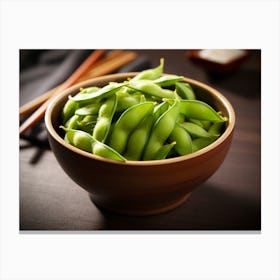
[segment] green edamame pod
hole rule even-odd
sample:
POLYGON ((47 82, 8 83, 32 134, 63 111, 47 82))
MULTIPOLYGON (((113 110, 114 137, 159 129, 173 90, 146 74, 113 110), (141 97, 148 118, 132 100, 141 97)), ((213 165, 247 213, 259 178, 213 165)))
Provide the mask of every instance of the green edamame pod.
POLYGON ((78 115, 83 116, 90 115, 94 115, 98 114, 99 110, 101 106, 101 103, 94 103, 90 104, 86 106, 80 108, 75 111, 75 114, 78 115))
POLYGON ((135 129, 130 136, 128 140, 126 152, 124 156, 128 159, 131 160, 140 160, 144 149, 149 137, 151 129, 153 124, 154 118, 152 114, 150 114, 145 117, 135 129))
POLYGON ((62 126, 59 127, 65 130, 67 139, 71 145, 72 145, 84 151, 91 152, 92 152, 92 136, 87 133, 81 130, 78 130, 66 128, 62 126))
POLYGON ((142 71, 135 76, 131 80, 137 81, 135 80, 144 80, 142 79, 149 80, 154 80, 158 78, 162 75, 164 66, 164 60, 162 57, 160 60, 160 65, 158 67, 151 69, 149 69, 142 71))
POLYGON ((112 122, 114 121, 112 120, 111 126, 110 126, 108 134, 106 138, 105 144, 109 145, 109 143, 108 143, 111 138, 112 133, 114 129, 116 122, 112 122))
POLYGON ((165 159, 168 155, 172 149, 176 144, 175 140, 174 142, 167 144, 166 144, 159 149, 155 156, 154 160, 158 160, 165 159))
POLYGON ((124 86, 122 87, 118 90, 115 92, 115 93, 117 97, 118 100, 120 97, 125 97, 130 96, 129 90, 131 89, 129 88, 124 86))
POLYGON ((87 94, 91 93, 96 92, 99 90, 100 90, 100 88, 95 86, 91 87, 83 88, 80 88, 80 90, 79 94, 87 94))
POLYGON ((105 141, 109 131, 112 119, 116 109, 117 101, 116 95, 114 94, 105 101, 101 106, 98 115, 97 121, 95 126, 93 130, 93 138, 101 142, 105 141))
POLYGON ((216 140, 213 138, 197 138, 192 141, 192 152, 195 152, 203 148, 204 148, 214 142, 216 140))
POLYGON ((195 94, 191 86, 187 83, 181 82, 177 82, 175 85, 175 89, 177 93, 181 98, 189 100, 195 100, 196 98, 195 94))
MULTIPOLYGON (((204 120, 200 120, 201 123, 203 128, 206 130, 208 130, 212 124, 212 122, 210 121, 204 120)), ((224 122, 218 122, 222 124, 224 122)))
POLYGON ((217 123, 213 123, 210 127, 208 131, 208 133, 215 137, 219 137, 221 135, 223 126, 224 126, 224 123, 220 122, 215 122, 217 123))
POLYGON ((65 123, 65 127, 69 128, 70 129, 74 129, 78 128, 79 124, 78 126, 79 119, 80 121, 80 116, 76 115, 74 115, 65 123))
POLYGON ((118 153, 113 149, 105 144, 95 139, 89 134, 85 132, 80 130, 68 129, 62 126, 59 127, 66 131, 66 133, 65 137, 70 144, 84 151, 92 153, 95 155, 103 157, 110 159, 122 161, 126 161, 126 160, 123 156, 118 153))
POLYGON ((121 161, 125 162, 127 160, 123 156, 116 151, 110 147, 103 143, 95 140, 92 146, 92 153, 95 155, 106 158, 114 160, 121 161))
POLYGON ((188 118, 188 121, 197 125, 203 128, 204 128, 202 121, 200 120, 190 118, 189 120, 188 118))
POLYGON ((205 130, 200 126, 196 124, 189 122, 183 122, 185 123, 181 123, 181 125, 191 136, 195 138, 200 137, 211 137, 211 135, 205 130))
POLYGON ((145 94, 148 95, 160 98, 164 98, 173 99, 176 97, 174 92, 170 90, 161 88, 161 87, 151 81, 147 80, 139 80, 135 81, 131 80, 127 86, 128 86, 145 94))
POLYGON ((94 126, 96 125, 97 119, 97 115, 87 115, 82 118, 82 120, 77 121, 78 127, 76 128, 84 131, 90 134, 92 134, 94 126))
POLYGON ((125 150, 128 138, 131 133, 139 124, 143 118, 147 115, 151 113, 154 107, 154 102, 144 102, 133 106, 124 111, 116 123, 109 140, 109 146, 111 147, 119 153, 122 154, 125 150))
POLYGON ((186 116, 187 118, 191 118, 201 120, 206 120, 216 122, 223 122, 226 120, 221 116, 210 106, 204 102, 197 100, 180 100, 180 112, 186 116))
MULTIPOLYGON (((198 125, 206 130, 208 130, 212 124, 212 122, 211 121, 203 120, 199 120, 190 118, 189 120, 188 118, 188 121, 198 125)), ((220 122, 218 123, 222 123, 224 122, 220 122)))
POLYGON ((78 125, 81 126, 86 125, 91 122, 97 121, 97 115, 89 115, 85 116, 81 116, 81 118, 78 122, 78 125))
POLYGON ((184 115, 180 113, 177 121, 178 123, 182 123, 186 121, 186 119, 184 115))
POLYGON ((144 151, 143 160, 151 160, 155 159, 156 154, 163 145, 166 140, 170 135, 174 128, 176 122, 179 115, 180 109, 180 104, 178 100, 173 100, 173 105, 164 113, 163 113, 155 123, 152 130, 149 140, 146 147, 144 151))
POLYGON ((83 102, 87 102, 92 101, 103 98, 106 98, 112 95, 116 92, 123 86, 128 82, 124 82, 122 83, 111 83, 107 85, 95 92, 89 93, 90 94, 77 95, 73 97, 69 97, 70 99, 79 103, 83 102))
POLYGON ((191 137, 187 131, 180 125, 179 124, 175 124, 175 126, 169 138, 171 142, 172 141, 176 142, 176 144, 174 148, 179 155, 184 155, 188 154, 192 152, 192 141, 191 137))
MULTIPOLYGON (((74 101, 69 99, 65 104, 62 111, 62 121, 64 125, 70 118, 71 117, 75 114, 75 111, 79 108, 79 104, 78 103, 74 101)), ((90 87, 88 88, 80 89, 80 92, 76 95, 77 97, 82 95, 85 94, 97 91, 100 88, 96 87, 90 87)))
POLYGON ((169 107, 169 103, 166 101, 163 102, 155 106, 154 111, 154 119, 157 120, 169 107))
POLYGON ((75 102, 71 100, 68 100, 65 104, 62 110, 62 115, 61 113, 62 119, 62 123, 65 125, 68 120, 74 115, 77 108, 78 108, 78 104, 75 102))
POLYGON ((116 93, 118 100, 121 97, 125 97, 133 95, 138 93, 137 92, 137 91, 131 88, 124 86, 122 87, 117 91, 116 91, 115 95, 116 93))
POLYGON ((184 79, 184 77, 183 76, 171 75, 165 75, 163 76, 162 76, 155 80, 153 80, 154 83, 162 87, 166 87, 175 85, 178 82, 184 79))
POLYGON ((117 103, 116 112, 119 112, 124 111, 130 107, 135 105, 139 103, 140 103, 140 99, 141 99, 140 95, 129 95, 127 96, 117 96, 117 103))

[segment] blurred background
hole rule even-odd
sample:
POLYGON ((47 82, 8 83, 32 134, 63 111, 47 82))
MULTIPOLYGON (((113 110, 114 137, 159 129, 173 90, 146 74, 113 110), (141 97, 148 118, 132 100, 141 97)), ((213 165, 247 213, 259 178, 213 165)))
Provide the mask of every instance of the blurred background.
MULTIPOLYGON (((157 66, 161 57, 165 59, 165 73, 181 75, 203 82, 215 88, 228 98, 235 109, 237 120, 233 143, 229 153, 221 168, 193 194, 189 201, 175 210, 161 215, 146 217, 128 217, 102 212, 91 202, 86 192, 69 179, 59 166, 50 150, 43 120, 20 136, 20 230, 184 230, 261 230, 261 217, 260 150, 261 140, 260 136, 261 96, 261 50, 181 50, 147 49, 143 50, 106 50, 101 62, 87 72, 86 78, 112 73, 129 72, 139 71, 157 66)), ((93 50, 20 50, 20 106, 24 105, 64 82, 83 61, 91 54, 93 50)), ((26 120, 30 113, 20 117, 20 123, 26 120)))

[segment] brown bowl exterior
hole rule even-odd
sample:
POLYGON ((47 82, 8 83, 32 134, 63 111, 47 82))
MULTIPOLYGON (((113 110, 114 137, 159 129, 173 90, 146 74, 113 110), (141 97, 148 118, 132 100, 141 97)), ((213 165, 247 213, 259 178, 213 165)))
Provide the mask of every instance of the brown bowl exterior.
POLYGON ((231 143, 235 121, 234 110, 226 98, 217 91, 206 85, 191 79, 184 79, 195 89, 198 99, 205 101, 219 111, 229 119, 225 132, 217 141, 205 148, 192 154, 170 159, 150 161, 134 161, 120 162, 102 158, 80 150, 66 143, 63 139, 59 128, 61 111, 69 95, 75 95, 81 87, 95 86, 103 86, 112 81, 120 82, 137 73, 122 73, 102 77, 86 81, 63 92, 50 104, 45 115, 45 119, 50 145, 59 163, 64 170, 76 183, 89 192, 94 203, 103 208, 119 213, 133 215, 144 215, 161 213, 179 206, 189 197, 194 188, 209 178, 219 167, 225 158, 231 143))

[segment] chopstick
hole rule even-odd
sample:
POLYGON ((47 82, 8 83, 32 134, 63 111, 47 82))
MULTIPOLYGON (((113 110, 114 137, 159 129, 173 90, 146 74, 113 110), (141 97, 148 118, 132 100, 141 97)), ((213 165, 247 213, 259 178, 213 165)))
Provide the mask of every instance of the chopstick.
POLYGON ((40 120, 44 117, 45 112, 49 104, 53 97, 57 95, 58 93, 74 84, 99 58, 105 53, 105 50, 96 50, 91 53, 91 54, 74 72, 64 83, 59 86, 57 90, 50 96, 52 97, 48 99, 21 125, 19 131, 20 135, 33 126, 40 120))

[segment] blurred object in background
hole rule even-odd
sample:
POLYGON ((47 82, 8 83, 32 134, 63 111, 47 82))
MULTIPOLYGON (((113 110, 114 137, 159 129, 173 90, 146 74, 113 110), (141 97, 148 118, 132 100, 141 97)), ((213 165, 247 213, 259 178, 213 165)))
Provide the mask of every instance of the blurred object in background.
POLYGON ((232 49, 201 49, 199 50, 191 50, 187 51, 187 55, 190 60, 195 64, 205 69, 210 75, 219 77, 223 77, 228 75, 236 71, 250 54, 250 50, 232 49))

